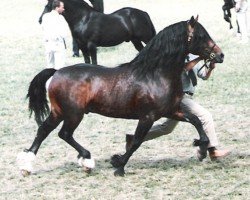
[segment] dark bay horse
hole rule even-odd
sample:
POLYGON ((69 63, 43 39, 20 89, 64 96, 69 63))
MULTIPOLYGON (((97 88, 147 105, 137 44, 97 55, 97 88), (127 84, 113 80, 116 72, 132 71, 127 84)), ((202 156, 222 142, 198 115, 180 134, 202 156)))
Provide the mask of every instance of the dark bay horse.
MULTIPOLYGON (((224 56, 220 49, 211 38, 203 26, 192 17, 189 21, 183 21, 169 26, 164 29, 147 44, 143 49, 132 61, 113 68, 87 64, 79 64, 63 68, 57 71, 54 69, 45 69, 36 75, 30 84, 27 96, 29 99, 29 109, 35 113, 35 118, 39 126, 37 134, 31 147, 22 154, 36 155, 41 144, 48 135, 63 121, 63 125, 59 133, 59 137, 64 140, 75 149, 79 153, 79 157, 85 166, 89 168, 94 167, 94 162, 91 158, 90 152, 74 140, 73 133, 83 118, 84 114, 91 112, 100 114, 109 117, 139 120, 135 133, 132 147, 126 151, 125 155, 114 155, 111 159, 111 164, 116 168, 115 175, 123 176, 125 173, 124 168, 129 159, 132 155, 140 146, 146 134, 156 120, 162 117, 165 117, 190 123, 194 125, 199 133, 200 139, 195 141, 195 145, 200 147, 204 159, 206 157, 207 147, 209 140, 202 127, 200 120, 196 116, 189 113, 184 113, 180 107, 180 102, 183 96, 181 78, 181 74, 185 66, 185 58, 188 53, 199 55, 201 59, 209 60, 214 63, 219 63, 223 62, 224 56), (51 110, 47 104, 45 83, 52 75, 53 77, 48 89, 48 93, 51 104, 51 110), (50 115, 44 120, 47 114, 50 115)), ((28 170, 22 166, 22 170, 28 170)))
MULTIPOLYGON (((131 41, 139 52, 143 47, 142 41, 146 44, 156 35, 156 32, 152 22, 149 16, 146 12, 133 8, 123 8, 114 12, 110 14, 105 14, 97 11, 82 0, 59 0, 65 3, 64 4, 65 10, 63 14, 70 28, 72 35, 76 40, 78 45, 82 52, 84 57, 85 63, 90 63, 91 60, 93 64, 97 64, 97 46, 108 47, 117 45, 125 41, 127 42, 131 41)), ((48 0, 48 4, 46 5, 42 14, 39 21, 42 21, 42 16, 46 13, 52 11, 52 0, 48 0)))
MULTIPOLYGON (((231 20, 232 14, 231 16, 231 12, 230 10, 235 7, 235 1, 233 0, 224 0, 224 6, 223 4, 222 8, 224 15, 225 22, 226 20, 229 24, 229 29, 232 29, 233 28, 231 20)), ((240 33, 240 30, 239 25, 237 20, 236 19, 237 28, 237 32, 240 33)))

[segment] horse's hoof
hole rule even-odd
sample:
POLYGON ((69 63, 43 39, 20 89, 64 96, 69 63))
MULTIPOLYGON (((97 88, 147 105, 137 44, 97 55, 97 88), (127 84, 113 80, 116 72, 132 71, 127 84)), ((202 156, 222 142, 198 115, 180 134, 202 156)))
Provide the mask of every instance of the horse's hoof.
POLYGON ((118 169, 114 172, 114 176, 117 176, 124 177, 125 173, 124 168, 120 168, 118 169))
POLYGON ((21 173, 23 177, 26 177, 30 175, 32 173, 29 171, 25 170, 21 170, 21 173))
POLYGON ((85 166, 83 166, 83 171, 88 174, 90 174, 92 171, 92 169, 85 166))
POLYGON ((193 144, 193 146, 200 146, 200 140, 196 139, 194 139, 193 144))
POLYGON ((110 163, 111 163, 114 168, 118 168, 118 167, 122 166, 122 164, 120 160, 122 156, 117 154, 116 154, 112 156, 111 159, 110 163))
POLYGON ((197 151, 197 157, 200 162, 202 162, 205 157, 206 159, 206 155, 202 154, 199 148, 197 151))

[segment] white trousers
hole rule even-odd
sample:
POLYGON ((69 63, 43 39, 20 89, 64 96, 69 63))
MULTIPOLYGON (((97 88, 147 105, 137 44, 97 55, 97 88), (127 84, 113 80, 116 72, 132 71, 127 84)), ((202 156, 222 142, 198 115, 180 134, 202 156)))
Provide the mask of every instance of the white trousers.
POLYGON ((238 12, 237 14, 236 12, 238 22, 239 24, 241 35, 242 40, 248 41, 246 40, 248 40, 247 25, 247 16, 246 12, 238 12))
POLYGON ((235 5, 237 11, 236 12, 236 17, 238 21, 240 29, 241 35, 241 39, 247 42, 248 40, 248 32, 247 34, 248 29, 247 24, 248 26, 247 22, 247 18, 248 4, 247 0, 243 0, 245 1, 236 1, 236 7, 235 5))
MULTIPOLYGON (((47 64, 46 68, 53 68, 57 70, 61 69, 61 68, 65 67, 65 49, 63 41, 55 41, 57 42, 51 41, 47 42, 45 42, 45 52, 47 64)), ((48 90, 49 85, 51 81, 52 77, 46 82, 46 89, 48 90)))
POLYGON ((65 52, 64 50, 56 51, 52 51, 54 50, 47 52, 46 51, 46 55, 47 67, 45 68, 53 68, 57 70, 65 66, 65 52))
MULTIPOLYGON (((209 111, 208 111, 200 105, 187 95, 184 95, 184 96, 181 102, 181 108, 186 112, 191 113, 197 116, 200 120, 202 124, 204 130, 208 137, 210 141, 208 147, 214 147, 218 146, 218 141, 214 126, 214 124, 212 116, 209 111)), ((168 119, 162 124, 153 126, 147 134, 144 140, 145 141, 154 139, 163 135, 166 135, 172 132, 178 123, 179 121, 174 120, 170 119, 168 119)))

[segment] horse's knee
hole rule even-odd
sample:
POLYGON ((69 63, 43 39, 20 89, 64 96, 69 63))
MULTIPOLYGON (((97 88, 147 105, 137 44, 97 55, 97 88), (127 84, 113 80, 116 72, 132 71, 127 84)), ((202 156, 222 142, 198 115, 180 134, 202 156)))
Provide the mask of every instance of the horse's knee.
POLYGON ((69 132, 64 131, 60 131, 58 135, 60 138, 66 141, 68 141, 72 136, 72 134, 67 133, 69 132))

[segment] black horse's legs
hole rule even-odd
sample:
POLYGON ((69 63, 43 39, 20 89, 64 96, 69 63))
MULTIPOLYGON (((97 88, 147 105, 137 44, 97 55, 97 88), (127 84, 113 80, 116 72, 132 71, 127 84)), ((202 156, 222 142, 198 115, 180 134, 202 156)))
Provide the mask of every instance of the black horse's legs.
POLYGON ((237 33, 241 33, 240 28, 238 21, 239 20, 236 20, 237 28, 237 33))
POLYGON ((124 168, 129 159, 135 151, 139 148, 143 141, 147 133, 150 129, 152 126, 154 121, 148 118, 144 120, 139 120, 135 133, 133 143, 130 149, 128 149, 124 155, 113 155, 111 158, 111 163, 113 166, 113 167, 117 168, 117 169, 114 174, 116 176, 124 176, 125 173, 124 168))
POLYGON ((85 63, 91 64, 90 63, 90 57, 88 51, 88 50, 86 47, 82 48, 84 47, 79 48, 81 49, 84 59, 85 63))
POLYGON ((92 64, 95 64, 96 66, 97 62, 97 49, 95 44, 91 42, 89 42, 88 45, 88 50, 89 50, 92 62, 92 64))
POLYGON ((186 112, 177 112, 173 117, 173 119, 181 121, 188 122, 195 126, 195 127, 199 134, 200 138, 200 140, 195 140, 194 142, 194 146, 199 146, 200 148, 201 157, 200 160, 202 161, 205 157, 206 159, 207 153, 207 148, 209 143, 209 139, 206 134, 202 126, 202 124, 200 120, 196 115, 186 112))
POLYGON ((135 47, 139 52, 143 49, 144 46, 142 44, 140 40, 136 39, 132 40, 131 41, 135 47))
POLYGON ((30 148, 18 154, 17 159, 17 164, 18 164, 21 171, 24 176, 29 175, 32 170, 33 170, 32 163, 35 159, 35 155, 36 155, 41 144, 46 138, 59 124, 62 120, 58 118, 54 117, 52 113, 50 113, 49 117, 44 121, 38 129, 37 134, 30 148))
POLYGON ((230 9, 228 10, 226 11, 228 11, 228 15, 229 19, 230 29, 232 29, 233 28, 231 20, 231 13, 230 9))
MULTIPOLYGON (((78 158, 80 158, 89 160, 91 159, 91 155, 89 151, 84 148, 78 143, 77 143, 73 137, 73 133, 76 128, 77 128, 83 117, 82 115, 71 115, 73 116, 67 117, 64 121, 64 123, 60 131, 59 132, 59 137, 65 141, 75 149, 79 154, 78 158)), ((88 162, 90 162, 92 163, 91 166, 86 166, 86 167, 93 168, 92 166, 94 165, 92 160, 88 162)), ((82 161, 85 163, 86 163, 86 161, 82 161)))

